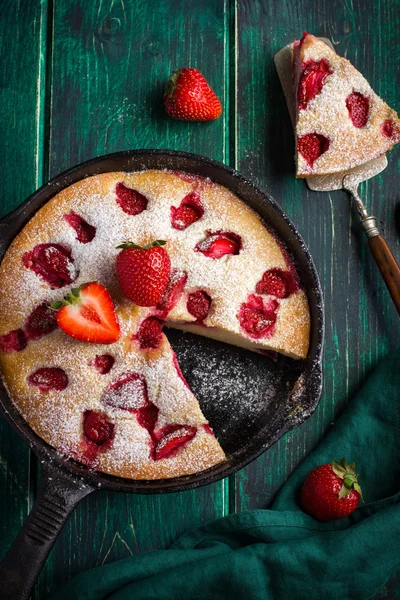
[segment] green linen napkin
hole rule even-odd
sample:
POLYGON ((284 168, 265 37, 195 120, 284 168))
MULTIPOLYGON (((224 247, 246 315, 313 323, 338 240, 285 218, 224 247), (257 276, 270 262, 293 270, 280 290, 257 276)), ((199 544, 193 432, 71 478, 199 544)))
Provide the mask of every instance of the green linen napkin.
POLYGON ((381 587, 400 564, 400 350, 381 362, 320 445, 310 454, 287 481, 270 510, 256 510, 231 515, 213 522, 184 536, 170 549, 143 554, 93 569, 74 578, 52 600, 107 600, 218 599, 240 600, 259 599, 299 600, 366 599, 381 587), (356 463, 366 503, 347 518, 322 524, 304 513, 298 505, 299 488, 310 468, 345 456, 356 463))

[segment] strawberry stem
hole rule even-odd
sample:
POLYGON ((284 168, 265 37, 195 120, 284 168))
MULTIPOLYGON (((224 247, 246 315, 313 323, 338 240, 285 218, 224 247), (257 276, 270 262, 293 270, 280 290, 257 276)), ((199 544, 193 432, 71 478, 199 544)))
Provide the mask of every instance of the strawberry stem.
POLYGON ((364 501, 361 488, 358 482, 358 476, 355 470, 355 462, 347 463, 345 456, 339 461, 334 460, 332 463, 332 470, 339 478, 343 480, 343 483, 338 495, 339 499, 343 498, 349 494, 353 490, 357 491, 360 496, 362 501, 364 501))
POLYGON ((67 293, 62 300, 56 300, 51 303, 50 306, 51 309, 57 311, 61 309, 64 306, 77 304, 80 300, 80 292, 86 285, 90 285, 88 283, 84 283, 77 287, 71 289, 70 293, 67 293))
POLYGON ((141 246, 131 241, 127 240, 122 243, 115 248, 120 249, 132 248, 141 249, 149 249, 153 247, 158 247, 166 245, 167 242, 163 240, 156 240, 143 246, 141 246))

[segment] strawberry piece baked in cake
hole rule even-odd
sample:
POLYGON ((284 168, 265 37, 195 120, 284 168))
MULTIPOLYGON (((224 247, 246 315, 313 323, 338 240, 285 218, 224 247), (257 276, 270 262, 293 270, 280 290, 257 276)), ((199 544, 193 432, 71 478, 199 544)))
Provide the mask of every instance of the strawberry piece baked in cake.
POLYGON ((297 177, 319 176, 348 170, 384 154, 400 141, 400 121, 397 115, 372 89, 366 80, 352 65, 347 59, 339 56, 323 42, 312 35, 304 33, 302 39, 293 43, 293 78, 296 112, 296 149, 297 177))
POLYGON ((3 379, 16 406, 35 432, 62 453, 102 472, 133 479, 168 478, 198 472, 225 460, 225 454, 181 372, 176 357, 163 331, 164 325, 197 333, 263 353, 273 350, 296 359, 307 357, 310 325, 308 300, 287 252, 255 213, 227 189, 206 179, 183 173, 152 170, 133 173, 107 173, 90 177, 63 190, 38 211, 9 247, 0 267, 0 362, 3 379))

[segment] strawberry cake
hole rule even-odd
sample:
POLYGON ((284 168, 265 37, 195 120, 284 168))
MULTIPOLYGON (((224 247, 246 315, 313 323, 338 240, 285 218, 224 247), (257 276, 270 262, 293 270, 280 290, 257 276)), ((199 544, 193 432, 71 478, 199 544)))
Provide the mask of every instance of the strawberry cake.
POLYGON ((278 352, 297 360, 308 356, 310 320, 307 298, 287 251, 254 211, 227 189, 207 179, 181 172, 151 170, 132 173, 116 172, 85 178, 60 192, 37 212, 9 247, 0 266, 0 364, 3 378, 11 398, 34 431, 61 453, 102 472, 133 479, 169 478, 198 472, 224 461, 226 456, 182 374, 177 359, 163 331, 163 325, 206 336, 264 354, 278 352))
POLYGON ((396 113, 375 93, 362 75, 344 58, 339 56, 326 44, 312 35, 304 33, 302 39, 293 43, 293 78, 296 112, 296 149, 297 177, 319 176, 348 170, 384 154, 400 141, 400 121, 396 113))

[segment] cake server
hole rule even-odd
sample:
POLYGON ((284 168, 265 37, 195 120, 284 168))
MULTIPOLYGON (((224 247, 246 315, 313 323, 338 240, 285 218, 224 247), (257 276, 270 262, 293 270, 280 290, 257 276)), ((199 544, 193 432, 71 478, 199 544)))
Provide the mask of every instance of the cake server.
MULTIPOLYGON (((384 155, 346 171, 325 176, 310 177, 306 179, 309 189, 313 191, 332 191, 343 189, 350 193, 354 201, 361 220, 361 226, 367 237, 370 249, 383 278, 397 310, 400 316, 400 268, 390 248, 378 228, 376 218, 368 214, 367 210, 358 193, 358 185, 383 171, 388 164, 386 156, 384 155)), ((293 125, 295 124, 295 104, 292 83, 292 44, 288 44, 277 53, 274 58, 275 65, 282 87, 293 125)), ((325 38, 318 38, 333 49, 331 42, 325 38)))

